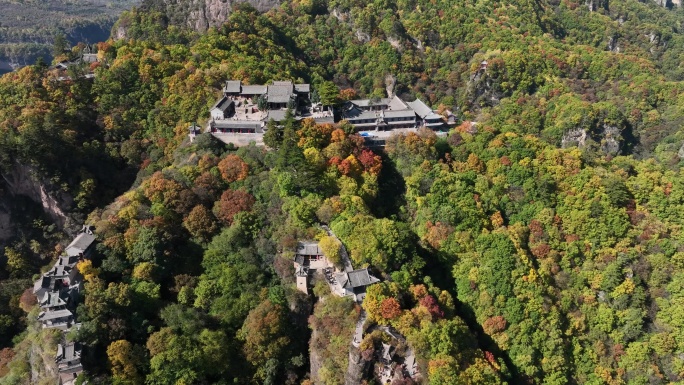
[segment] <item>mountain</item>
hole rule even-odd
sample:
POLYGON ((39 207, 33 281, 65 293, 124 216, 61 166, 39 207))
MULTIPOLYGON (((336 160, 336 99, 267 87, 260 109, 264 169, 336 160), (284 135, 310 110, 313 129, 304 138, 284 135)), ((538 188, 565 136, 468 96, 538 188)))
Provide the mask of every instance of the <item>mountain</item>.
POLYGON ((4 189, 37 202, 42 190, 70 215, 94 226, 98 241, 91 257, 78 263, 84 289, 71 305, 82 327, 67 335, 38 327, 38 307, 27 288, 39 266, 61 254, 66 236, 43 220, 5 246, 0 287, 0 359, 0 384, 25 384, 55 365, 51 353, 61 337, 82 343, 84 373, 76 382, 136 384, 219 383, 330 384, 374 382, 405 384, 675 383, 682 378, 684 250, 681 213, 684 208, 684 45, 682 8, 652 1, 405 0, 300 0, 256 5, 206 2, 147 2, 120 15, 110 40, 96 45, 98 62, 64 72, 35 64, 0 78, 0 166, 4 189), (422 102, 457 121, 447 132, 418 129, 387 139, 384 148, 373 147, 349 123, 319 124, 283 113, 282 121, 267 124, 266 147, 225 145, 207 132, 188 140, 189 125, 205 126, 229 79, 252 85, 283 81, 308 84, 341 115, 348 99, 378 107, 388 95, 422 102), (314 272, 322 261, 330 261, 330 269, 314 272), (362 287, 365 295, 339 296, 362 287))
POLYGON ((219 27, 227 20, 235 5, 245 3, 249 4, 259 11, 264 12, 280 5, 281 0, 258 0, 238 1, 232 0, 228 1, 218 0, 153 0, 143 3, 151 8, 162 11, 169 17, 171 23, 184 26, 199 31, 205 31, 210 27, 219 27))
POLYGON ((42 57, 46 62, 50 63, 53 53, 53 42, 56 36, 65 35, 68 41, 73 45, 79 42, 90 43, 95 43, 106 40, 109 36, 112 26, 121 12, 139 3, 137 0, 117 0, 113 1, 91 0, 66 1, 60 0, 35 1, 29 0, 19 1, 1 0, 0 5, 0 73, 4 73, 20 66, 34 63, 38 57, 42 57))

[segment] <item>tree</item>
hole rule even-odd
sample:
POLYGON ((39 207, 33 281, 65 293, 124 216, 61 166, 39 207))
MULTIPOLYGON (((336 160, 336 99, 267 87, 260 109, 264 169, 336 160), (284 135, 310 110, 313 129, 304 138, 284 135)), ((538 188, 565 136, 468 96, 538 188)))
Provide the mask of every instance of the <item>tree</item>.
POLYGON ((391 320, 396 318, 401 315, 401 306, 397 300, 393 297, 389 297, 384 299, 381 303, 380 308, 380 313, 382 317, 386 320, 391 320))
POLYGON ((68 48, 68 42, 65 35, 63 33, 59 33, 54 36, 53 45, 53 56, 56 57, 63 55, 64 53, 68 48))
POLYGON ((328 106, 333 106, 338 104, 340 100, 339 97, 340 92, 338 87, 334 83, 329 81, 326 81, 321 84, 319 93, 321 100, 321 104, 328 106))
POLYGON ((134 346, 127 340, 118 340, 111 343, 107 348, 107 354, 111 367, 112 373, 115 383, 120 384, 141 384, 142 380, 137 366, 140 361, 140 358, 134 350, 134 346))
POLYGON ((228 155, 218 163, 218 168, 224 180, 228 183, 244 180, 248 176, 249 172, 249 167, 240 157, 236 155, 231 154, 228 155))
POLYGON ((269 365, 280 366, 287 346, 291 343, 289 335, 290 328, 288 324, 286 310, 283 306, 274 304, 268 298, 250 312, 237 336, 244 341, 243 350, 249 362, 257 369, 256 378, 260 382, 272 381, 276 370, 267 370, 269 365))
POLYGON ((319 246, 327 258, 332 263, 337 266, 341 266, 342 262, 341 258, 342 246, 341 242, 334 237, 329 236, 325 236, 319 240, 319 246))
POLYGON ((310 99, 313 104, 319 103, 321 100, 320 95, 318 91, 314 89, 311 93, 311 97, 310 99))
POLYGON ((256 99, 258 109, 262 111, 266 111, 268 108, 268 104, 267 99, 265 95, 261 95, 257 97, 257 101, 256 99))
POLYGON ((163 249, 163 240, 160 231, 155 227, 143 227, 138 230, 134 241, 127 252, 128 259, 134 263, 146 262, 152 262, 158 264, 157 259, 161 257, 163 249))
POLYGON ((352 88, 348 88, 346 89, 340 90, 339 94, 340 100, 345 101, 346 101, 358 98, 356 90, 352 88))
POLYGON ((271 118, 267 124, 267 129, 264 135, 263 139, 265 145, 273 149, 278 149, 283 139, 283 127, 277 123, 271 118))
POLYGON ((252 210, 251 209, 255 201, 254 197, 250 194, 242 190, 233 190, 227 189, 222 195, 219 201, 214 205, 214 213, 218 219, 222 221, 224 224, 229 225, 233 222, 233 217, 239 212, 252 210))
POLYGON ((196 205, 183 220, 183 226, 195 237, 204 241, 207 241, 215 233, 218 228, 214 216, 210 210, 203 205, 196 205))
POLYGON ((7 260, 6 270, 12 274, 13 276, 18 277, 25 275, 31 268, 31 264, 28 256, 24 253, 12 247, 5 247, 5 256, 7 260))
POLYGON ((88 259, 83 260, 78 262, 76 266, 80 274, 83 275, 85 282, 91 282, 97 278, 99 274, 99 270, 93 266, 92 260, 88 259))

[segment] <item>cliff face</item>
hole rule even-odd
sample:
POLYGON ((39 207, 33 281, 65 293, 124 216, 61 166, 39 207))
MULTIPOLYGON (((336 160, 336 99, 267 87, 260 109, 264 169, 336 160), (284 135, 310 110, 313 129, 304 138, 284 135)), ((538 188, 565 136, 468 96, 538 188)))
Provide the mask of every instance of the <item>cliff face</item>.
POLYGON ((20 164, 17 164, 8 171, 2 173, 2 177, 5 187, 5 193, 2 197, 3 202, 0 205, 0 239, 6 239, 12 236, 13 232, 11 223, 9 223, 11 216, 11 201, 17 196, 22 196, 27 198, 39 205, 45 213, 58 227, 62 228, 67 225, 68 219, 67 212, 73 203, 73 199, 70 195, 47 182, 40 179, 31 167, 20 164))
POLYGON ((664 7, 671 8, 675 6, 681 6, 682 4, 682 0, 654 0, 657 4, 664 7))
POLYGON ((161 10, 166 13, 172 24, 180 25, 184 25, 197 31, 204 31, 211 27, 220 26, 226 21, 235 5, 241 3, 248 3, 262 13, 278 6, 282 2, 279 0, 160 0, 154 6, 163 8, 161 10))
POLYGON ((367 372, 369 366, 368 362, 364 361, 358 348, 350 344, 349 353, 349 363, 345 377, 345 385, 352 385, 361 384, 367 372))

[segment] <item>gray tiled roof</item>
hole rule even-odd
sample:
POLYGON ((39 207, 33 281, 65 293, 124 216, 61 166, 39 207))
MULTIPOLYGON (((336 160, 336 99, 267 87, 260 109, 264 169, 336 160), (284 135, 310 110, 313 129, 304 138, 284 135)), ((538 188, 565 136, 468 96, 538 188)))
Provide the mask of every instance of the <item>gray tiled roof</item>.
POLYGON ((415 111, 417 115, 424 119, 427 116, 432 113, 434 111, 423 102, 419 99, 414 100, 416 101, 406 103, 415 111))
POLYGON ((268 103, 286 103, 290 101, 292 97, 293 90, 293 86, 291 82, 274 82, 274 84, 268 86, 268 103))
POLYGON ((243 129, 261 129, 263 122, 259 121, 235 120, 219 120, 221 121, 212 122, 212 127, 218 128, 243 129))
POLYGON ((300 265, 296 271, 296 276, 300 277, 304 277, 308 276, 308 269, 303 266, 300 265))
POLYGON ((268 110, 268 115, 266 120, 268 121, 272 119, 277 122, 283 121, 285 118, 286 114, 286 110, 268 110))
POLYGON ((242 85, 242 86, 241 94, 248 95, 261 95, 266 94, 267 90, 267 86, 265 85, 242 85))
POLYGON ((388 103, 388 109, 393 110, 399 110, 408 109, 408 105, 397 96, 396 95, 392 97, 388 103))
POLYGON ((367 286, 371 284, 379 282, 380 280, 370 275, 367 269, 360 269, 349 272, 340 273, 337 278, 341 286, 345 288, 354 288, 367 286))
POLYGON ((44 312, 40 314, 39 313, 38 320, 42 321, 62 318, 65 318, 73 316, 72 312, 68 310, 64 309, 65 310, 60 310, 44 312))
POLYGON ((76 265, 78 261, 78 256, 61 256, 56 264, 57 265, 68 266, 72 267, 76 265))
POLYGON ((444 118, 440 115, 433 112, 424 117, 425 120, 438 120, 442 121, 443 119, 444 118))
POLYGON ((74 361, 80 359, 81 353, 81 348, 79 342, 69 342, 71 343, 59 344, 58 343, 57 356, 56 362, 65 361, 74 361))
POLYGON ((94 54, 90 53, 91 54, 85 53, 87 54, 83 54, 82 58, 83 62, 88 63, 93 63, 98 62, 97 55, 98 54, 94 54))
POLYGON ((230 106, 234 103, 233 101, 224 96, 216 102, 214 106, 210 110, 218 109, 224 112, 228 110, 230 106))
POLYGON ((414 119, 415 121, 415 113, 413 110, 407 109, 405 110, 387 110, 383 111, 384 116, 387 118, 401 118, 414 119))
POLYGON ((300 93, 309 93, 310 91, 310 84, 295 84, 294 86, 295 92, 300 93))
POLYGON ((240 93, 241 91, 241 81, 237 80, 230 80, 225 82, 224 92, 229 93, 240 93))
POLYGON ((34 284, 34 288, 33 292, 36 293, 40 290, 49 288, 51 281, 52 280, 48 277, 41 276, 34 284))
POLYGON ((66 302, 61 298, 59 292, 46 292, 40 300, 40 307, 50 307, 65 306, 66 302))
POLYGON ((299 242, 297 248, 296 254, 301 255, 306 255, 310 256, 317 255, 323 255, 322 251, 319 247, 317 242, 299 242))
POLYGON ((391 100, 392 99, 386 98, 382 98, 378 100, 364 99, 350 100, 349 102, 357 106, 362 107, 367 107, 375 105, 381 105, 387 106, 391 100))
POLYGON ((93 234, 84 233, 80 233, 66 248, 68 253, 70 248, 76 253, 69 253, 70 256, 77 255, 83 252, 94 242, 95 238, 93 234))
POLYGON ((375 111, 364 111, 358 108, 352 108, 343 112, 343 118, 348 120, 367 119, 377 119, 379 112, 375 111))
POLYGON ((72 270, 73 269, 69 266, 63 265, 59 265, 55 264, 52 268, 45 273, 45 276, 50 277, 61 277, 68 276, 72 270))

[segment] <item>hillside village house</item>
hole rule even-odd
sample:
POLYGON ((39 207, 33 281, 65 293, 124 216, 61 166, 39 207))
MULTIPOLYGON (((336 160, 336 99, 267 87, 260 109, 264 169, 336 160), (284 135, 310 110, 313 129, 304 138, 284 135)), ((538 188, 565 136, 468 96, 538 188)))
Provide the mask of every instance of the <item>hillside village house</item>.
POLYGON ((42 328, 56 328, 62 330, 67 330, 73 325, 74 321, 74 315, 70 310, 66 309, 61 310, 47 311, 40 312, 38 316, 38 320, 42 323, 42 328))
POLYGON ((40 276, 34 284, 33 293, 37 296, 38 305, 41 310, 37 318, 43 328, 55 328, 63 331, 62 341, 59 345, 55 361, 57 365, 60 385, 74 385, 78 376, 83 370, 80 359, 81 355, 81 346, 76 342, 67 342, 65 334, 74 327, 78 327, 74 313, 75 307, 79 292, 81 291, 83 278, 77 268, 78 263, 91 255, 96 237, 91 226, 83 226, 80 232, 66 248, 65 255, 61 256, 49 270, 40 276))
POLYGON ((342 118, 350 123, 358 130, 388 130, 400 128, 415 128, 416 124, 416 114, 406 103, 396 96, 391 98, 351 100, 345 103, 342 114, 342 118))
POLYGON ((366 287, 375 283, 380 282, 380 280, 372 276, 367 269, 352 270, 350 265, 348 271, 344 270, 338 271, 336 267, 331 263, 320 248, 317 242, 299 242, 295 253, 294 264, 297 289, 308 294, 308 281, 310 272, 318 270, 323 273, 332 292, 341 297, 352 296, 358 300, 362 301, 366 287))
POLYGON ((333 266, 325 256, 323 252, 319 247, 317 242, 299 242, 295 253, 294 264, 297 288, 304 293, 308 293, 308 282, 309 272, 312 270, 322 270, 333 266))
POLYGON ((439 114, 438 114, 428 106, 420 99, 416 99, 415 101, 411 102, 405 102, 409 107, 414 110, 419 120, 419 125, 425 127, 433 129, 442 129, 445 125, 443 117, 439 114))
POLYGON ((210 112, 212 120, 219 120, 226 119, 234 114, 235 110, 235 103, 227 97, 225 95, 223 98, 219 99, 215 105, 210 109, 210 112))
POLYGON ((309 84, 296 84, 290 81, 274 81, 268 85, 247 85, 238 80, 227 80, 223 88, 223 95, 210 110, 211 119, 210 126, 211 133, 240 133, 263 134, 266 128, 266 123, 271 120, 278 122, 284 120, 286 110, 290 108, 298 119, 307 115, 309 111, 311 89, 309 84))
POLYGON ((59 374, 59 385, 74 385, 78 376, 83 370, 81 362, 81 353, 82 349, 80 344, 77 342, 65 342, 58 344, 57 353, 55 360, 59 374))
POLYGON ((78 256, 87 257, 91 255, 92 250, 91 248, 95 239, 95 235, 93 233, 93 229, 89 226, 84 226, 79 234, 65 249, 67 256, 78 256))
MULTIPOLYGON (((287 109, 291 109, 296 120, 312 118, 319 124, 335 123, 335 117, 331 107, 318 104, 312 104, 310 99, 312 90, 309 84, 299 84, 288 81, 275 81, 267 85, 247 85, 238 80, 229 80, 224 83, 222 96, 210 109, 209 131, 221 139, 221 134, 253 134, 260 138, 267 130, 267 123, 272 120, 278 123, 285 119, 287 109)), ((387 98, 350 100, 342 106, 339 118, 347 121, 359 131, 391 131, 397 129, 413 129, 425 127, 435 130, 440 130, 446 127, 445 119, 419 99, 407 103, 397 96, 387 98)), ((372 141, 370 136, 365 139, 372 141)), ((384 144, 383 139, 379 143, 384 144)))
POLYGON ((343 290, 343 296, 361 296, 361 300, 365 295, 366 287, 381 281, 369 273, 368 269, 359 269, 348 272, 341 272, 336 274, 335 277, 340 286, 343 290))
MULTIPOLYGON (((396 95, 386 98, 348 100, 339 110, 339 116, 334 116, 333 107, 311 102, 312 89, 309 84, 298 84, 291 81, 274 81, 266 85, 248 85, 239 80, 227 80, 222 88, 223 94, 210 110, 210 119, 207 130, 224 142, 242 145, 253 142, 263 146, 263 136, 268 129, 267 123, 272 120, 278 124, 285 119, 287 109, 291 110, 295 120, 313 118, 317 124, 333 124, 340 120, 348 121, 363 136, 367 146, 374 147, 382 147, 395 130, 414 130, 423 127, 439 131, 456 124, 455 116, 447 111, 446 119, 419 99, 407 103, 396 95)), ((196 133, 190 132, 191 142, 196 133)))
POLYGON ((436 113, 422 101, 419 98, 412 102, 405 102, 395 95, 391 98, 349 100, 343 107, 342 119, 346 120, 355 127, 358 131, 371 130, 381 131, 407 128, 427 127, 435 130, 444 128, 445 125, 441 115, 436 113))
POLYGON ((34 284, 33 294, 39 299, 44 297, 46 293, 59 292, 68 292, 75 289, 77 292, 81 282, 81 278, 80 274, 76 268, 76 262, 68 265, 59 265, 63 260, 61 257, 56 264, 48 271, 41 276, 34 284))

